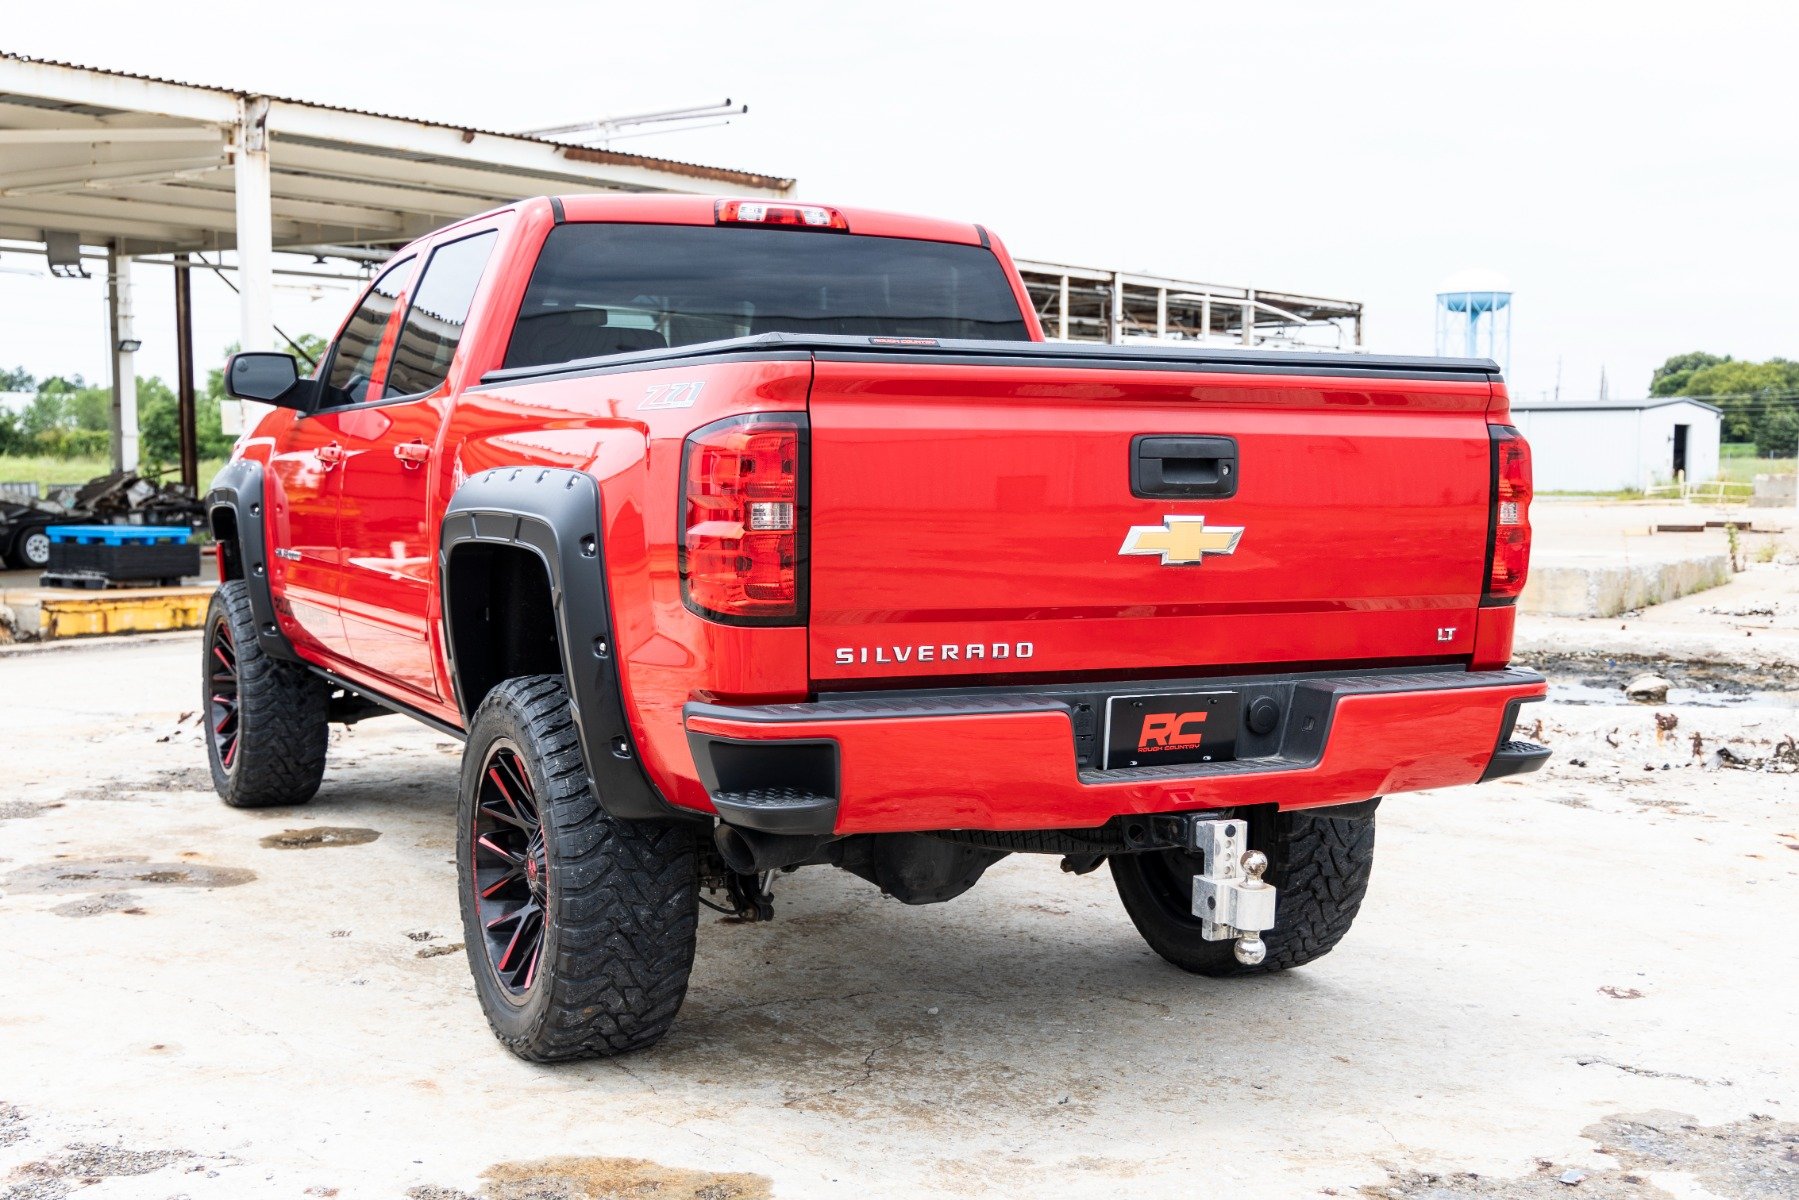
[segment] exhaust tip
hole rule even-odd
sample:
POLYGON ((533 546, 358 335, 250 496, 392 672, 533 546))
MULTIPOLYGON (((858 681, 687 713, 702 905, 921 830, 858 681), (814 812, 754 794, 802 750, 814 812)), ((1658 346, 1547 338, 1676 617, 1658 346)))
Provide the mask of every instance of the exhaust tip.
POLYGON ((742 831, 730 825, 720 824, 714 830, 714 844, 721 858, 731 870, 740 874, 752 874, 758 871, 756 849, 742 831))

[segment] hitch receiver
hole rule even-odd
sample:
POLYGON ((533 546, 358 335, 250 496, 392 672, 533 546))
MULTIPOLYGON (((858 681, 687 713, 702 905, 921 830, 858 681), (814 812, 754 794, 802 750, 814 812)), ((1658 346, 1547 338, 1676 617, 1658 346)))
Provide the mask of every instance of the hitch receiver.
POLYGON ((1247 849, 1247 822, 1242 817, 1191 822, 1191 849, 1204 857, 1205 873, 1193 876, 1192 911, 1202 921, 1201 935, 1208 941, 1235 939, 1234 954, 1239 963, 1253 966, 1263 961, 1267 949, 1259 934, 1275 925, 1277 890, 1262 879, 1269 863, 1261 852, 1247 849))

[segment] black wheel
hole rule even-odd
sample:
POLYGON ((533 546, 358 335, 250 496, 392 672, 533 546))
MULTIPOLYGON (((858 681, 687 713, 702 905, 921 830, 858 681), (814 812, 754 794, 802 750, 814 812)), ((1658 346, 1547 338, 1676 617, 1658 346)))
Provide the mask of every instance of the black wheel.
POLYGON ((1267 954, 1261 963, 1250 967, 1236 961, 1232 941, 1207 941, 1202 937, 1200 920, 1191 915, 1192 877, 1204 868, 1201 856, 1173 851, 1118 855, 1109 860, 1122 904, 1147 944, 1167 961, 1187 971, 1214 977, 1266 973, 1304 965, 1328 953, 1348 932, 1366 892, 1371 872, 1375 833, 1374 815, 1363 805, 1356 817, 1332 816, 1331 809, 1280 814, 1269 820, 1251 819, 1251 844, 1269 857, 1267 880, 1279 889, 1275 927, 1263 934, 1267 954))
POLYGON ((675 823, 614 820, 600 806, 583 761, 564 683, 557 675, 506 680, 491 691, 471 721, 460 781, 458 863, 465 943, 480 1002, 496 1037, 519 1057, 541 1062, 614 1055, 650 1046, 667 1033, 683 1000, 693 960, 697 920, 697 839, 691 827, 675 823))
POLYGON ((208 755, 215 789, 229 806, 251 808, 301 804, 311 799, 321 783, 326 759, 329 684, 300 665, 267 656, 258 644, 247 585, 241 580, 220 583, 209 604, 203 642, 203 712, 206 718, 208 755))
POLYGON ((48 566, 50 555, 50 538, 43 528, 33 528, 25 531, 17 538, 8 557, 11 565, 18 569, 42 569, 48 566))

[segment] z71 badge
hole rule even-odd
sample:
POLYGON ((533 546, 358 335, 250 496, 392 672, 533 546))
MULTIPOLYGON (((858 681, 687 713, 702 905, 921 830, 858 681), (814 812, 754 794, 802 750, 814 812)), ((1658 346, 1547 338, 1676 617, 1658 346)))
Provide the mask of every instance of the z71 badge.
POLYGON ((680 409, 692 407, 704 386, 704 381, 693 381, 651 385, 646 388, 644 399, 637 406, 638 410, 680 409))

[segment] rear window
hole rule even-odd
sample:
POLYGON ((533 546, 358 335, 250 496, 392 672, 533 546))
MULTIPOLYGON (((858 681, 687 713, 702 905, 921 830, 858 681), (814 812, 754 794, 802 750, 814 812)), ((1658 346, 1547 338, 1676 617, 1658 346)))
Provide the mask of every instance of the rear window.
POLYGON ((984 247, 889 238, 760 228, 582 223, 561 225, 550 232, 531 277, 503 364, 507 367, 534 366, 631 351, 669 347, 772 332, 1024 340, 1029 332, 998 257, 984 247))

